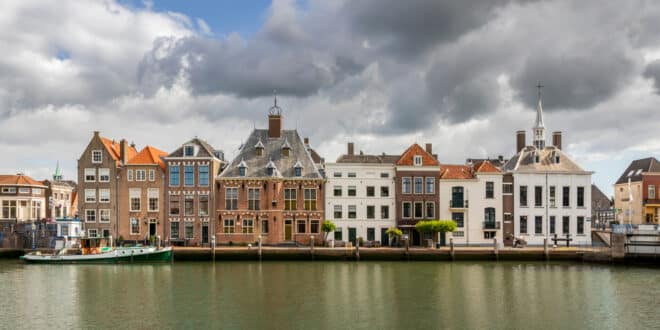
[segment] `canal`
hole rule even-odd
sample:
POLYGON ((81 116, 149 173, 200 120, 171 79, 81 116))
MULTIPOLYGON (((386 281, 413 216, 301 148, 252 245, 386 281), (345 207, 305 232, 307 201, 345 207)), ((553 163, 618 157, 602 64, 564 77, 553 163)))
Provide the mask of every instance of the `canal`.
POLYGON ((440 328, 457 329, 651 329, 660 326, 660 269, 652 268, 564 263, 521 262, 270 262, 179 263, 156 265, 25 265, 15 261, 0 261, 0 328, 16 329, 77 328, 150 328, 317 329, 350 329, 361 328, 384 329, 440 328))

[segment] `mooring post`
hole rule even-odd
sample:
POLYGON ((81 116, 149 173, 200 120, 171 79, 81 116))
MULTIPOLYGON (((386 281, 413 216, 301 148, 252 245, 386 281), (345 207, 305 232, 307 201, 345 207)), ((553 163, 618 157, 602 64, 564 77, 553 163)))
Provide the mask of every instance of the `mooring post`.
POLYGON ((356 261, 359 261, 360 259, 360 254, 359 249, 360 247, 359 240, 356 240, 355 252, 356 254, 356 261))
POLYGON ((215 262, 216 256, 216 241, 215 234, 212 238, 211 244, 212 254, 212 258, 213 262, 215 262))
POLYGON ((497 242, 497 238, 493 238, 494 249, 495 259, 498 260, 499 252, 499 247, 497 242))
POLYGON ((549 250, 548 237, 545 237, 544 240, 544 255, 546 260, 550 259, 549 258, 549 250))
POLYGON ((258 237, 258 256, 260 262, 262 259, 262 237, 260 234, 258 237))
POLYGON ((451 237, 450 240, 450 251, 451 259, 454 260, 455 260, 455 255, 454 246, 453 237, 451 237))
POLYGON ((315 257, 314 250, 314 237, 312 234, 310 242, 310 248, 311 258, 313 261, 315 257))

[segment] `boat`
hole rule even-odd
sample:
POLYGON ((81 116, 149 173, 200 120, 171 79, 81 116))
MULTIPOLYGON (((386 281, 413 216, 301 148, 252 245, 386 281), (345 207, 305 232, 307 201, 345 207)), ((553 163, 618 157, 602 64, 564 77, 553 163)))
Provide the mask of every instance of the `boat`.
POLYGON ((38 251, 30 253, 20 257, 24 262, 31 263, 60 264, 93 263, 114 263, 163 262, 172 260, 172 247, 167 247, 143 246, 139 245, 127 247, 114 247, 104 239, 98 238, 87 238, 80 241, 80 249, 72 249, 66 246, 55 253, 51 254, 45 254, 38 251))

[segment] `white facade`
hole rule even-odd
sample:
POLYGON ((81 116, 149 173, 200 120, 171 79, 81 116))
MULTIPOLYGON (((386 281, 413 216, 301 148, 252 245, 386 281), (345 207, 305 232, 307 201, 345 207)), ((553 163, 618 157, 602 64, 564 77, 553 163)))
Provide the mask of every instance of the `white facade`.
POLYGON ((378 241, 384 244, 383 239, 388 240, 384 232, 391 227, 396 227, 395 214, 396 210, 395 201, 395 187, 394 180, 395 172, 393 164, 351 163, 326 163, 326 170, 327 181, 326 186, 326 218, 336 224, 336 232, 329 235, 327 240, 348 241, 361 236, 364 241, 378 241))
MULTIPOLYGON (((525 238, 529 245, 544 245, 544 238, 548 237, 550 246, 554 243, 550 240, 556 232, 558 237, 565 238, 567 231, 572 239, 570 245, 591 245, 591 172, 565 173, 519 173, 513 172, 514 182, 514 236, 525 238), (527 202, 521 202, 521 187, 526 187, 527 202), (564 205, 564 193, 566 186, 568 193, 567 206, 564 205), (540 201, 536 197, 536 187, 540 187, 540 201), (582 190, 580 202, 578 196, 578 189, 582 190), (568 224, 568 228, 564 228, 564 224, 568 224), (554 198, 551 192, 554 188, 554 198), (527 222, 526 226, 520 222, 527 222), (554 231, 552 222, 554 218, 554 231), (540 229, 536 225, 540 223, 540 229)), ((560 247, 566 242, 559 242, 560 247)))

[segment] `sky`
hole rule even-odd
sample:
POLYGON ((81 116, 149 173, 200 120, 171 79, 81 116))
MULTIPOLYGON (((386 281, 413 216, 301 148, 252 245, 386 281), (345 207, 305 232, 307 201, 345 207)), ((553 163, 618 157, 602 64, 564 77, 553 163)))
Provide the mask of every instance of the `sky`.
POLYGON ((653 1, 517 1, 371 0, 349 1, 300 0, 248 1, 10 1, 0 3, 0 114, 0 173, 23 172, 37 179, 48 179, 59 161, 66 178, 75 179, 77 161, 96 129, 107 138, 134 141, 139 149, 148 144, 168 152, 197 135, 232 157, 254 127, 263 128, 276 89, 286 129, 296 128, 328 162, 337 158, 351 141, 366 153, 400 153, 412 143, 432 143, 441 163, 464 163, 466 158, 513 156, 516 130, 526 129, 529 144, 535 117, 538 83, 543 84, 543 102, 548 141, 552 131, 562 130, 564 150, 586 170, 594 171, 593 180, 605 193, 611 194, 613 183, 631 160, 660 154, 660 94, 660 3, 653 1))

